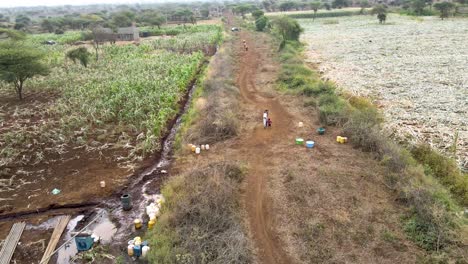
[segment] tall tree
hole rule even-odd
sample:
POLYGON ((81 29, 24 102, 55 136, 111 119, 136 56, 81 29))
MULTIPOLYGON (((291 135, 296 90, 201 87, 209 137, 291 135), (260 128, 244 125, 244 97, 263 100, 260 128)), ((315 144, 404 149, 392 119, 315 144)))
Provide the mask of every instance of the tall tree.
POLYGON ((321 7, 321 3, 319 2, 312 2, 310 5, 312 10, 314 11, 313 21, 315 20, 318 9, 321 7))
POLYGON ((263 31, 267 25, 268 23, 268 18, 265 16, 264 15, 260 16, 257 20, 256 18, 255 24, 257 32, 258 31, 263 31))
POLYGON ((379 21, 381 24, 385 23, 387 14, 387 7, 384 5, 380 4, 375 6, 374 7, 371 12, 373 13, 371 14, 377 14, 377 17, 379 21))
POLYGON ((280 10, 283 11, 288 11, 292 9, 296 6, 296 3, 292 1, 286 1, 288 2, 284 2, 279 5, 280 10))
POLYGON ((254 11, 253 10, 252 15, 255 19, 256 20, 265 14, 264 13, 262 10, 258 9, 254 11))
POLYGON ((414 12, 418 15, 422 15, 426 4, 425 0, 412 0, 411 5, 412 8, 414 12))
POLYGON ((349 4, 347 0, 333 0, 332 5, 333 8, 338 8, 347 7, 349 4))
POLYGON ((0 79, 8 83, 12 83, 19 99, 23 100, 23 87, 25 82, 29 79, 37 75, 47 75, 49 71, 47 67, 40 60, 46 55, 33 47, 26 46, 16 41, 9 40, 0 44, 0 79))
POLYGON ((444 18, 448 18, 450 11, 454 10, 455 6, 456 5, 450 2, 440 2, 435 4, 434 3, 434 8, 438 10, 440 13, 440 17, 443 21, 444 18))
POLYGON ((303 29, 296 20, 286 16, 276 17, 272 22, 274 31, 281 36, 282 40, 281 45, 280 43, 280 48, 284 47, 284 46, 288 40, 297 41, 299 40, 300 35, 303 31, 303 29))

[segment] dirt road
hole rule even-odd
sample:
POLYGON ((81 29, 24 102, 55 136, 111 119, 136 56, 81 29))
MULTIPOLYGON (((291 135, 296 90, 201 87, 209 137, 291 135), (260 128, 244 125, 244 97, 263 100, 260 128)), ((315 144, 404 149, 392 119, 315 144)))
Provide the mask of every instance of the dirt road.
POLYGON ((242 32, 240 35, 241 39, 246 40, 249 50, 241 52, 240 70, 237 81, 243 103, 253 109, 255 114, 258 114, 258 126, 255 127, 252 134, 242 142, 239 147, 249 149, 244 159, 249 161, 249 170, 246 182, 245 205, 248 213, 249 221, 249 225, 254 241, 255 245, 258 250, 258 258, 261 263, 266 263, 270 264, 279 263, 292 263, 284 250, 275 230, 273 221, 271 203, 267 192, 268 168, 267 157, 274 155, 271 150, 271 145, 275 143, 275 139, 287 137, 289 124, 291 116, 285 109, 275 98, 271 98, 258 91, 256 86, 258 70, 266 65, 262 65, 265 61, 260 59, 262 48, 254 38, 250 32, 242 32), (261 125, 262 114, 265 109, 269 110, 270 116, 273 122, 273 128, 264 129, 261 125), (274 124, 282 124, 277 126, 274 124))

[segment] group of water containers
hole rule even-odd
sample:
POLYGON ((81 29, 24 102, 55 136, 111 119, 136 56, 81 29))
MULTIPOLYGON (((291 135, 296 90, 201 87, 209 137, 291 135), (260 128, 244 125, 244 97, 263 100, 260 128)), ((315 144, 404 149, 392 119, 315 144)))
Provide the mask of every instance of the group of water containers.
MULTIPOLYGON (((336 141, 339 143, 344 144, 348 142, 348 137, 338 136, 337 137, 336 141)), ((306 142, 305 140, 305 146, 308 148, 314 148, 315 144, 315 142, 311 140, 307 140, 306 142)), ((304 139, 302 138, 296 138, 296 145, 304 145, 304 139)), ((321 127, 317 129, 317 133, 322 136, 325 132, 325 128, 321 127)), ((302 127, 304 126, 303 122, 299 122, 298 125, 298 127, 302 127)))
POLYGON ((188 148, 193 152, 196 154, 200 154, 202 150, 209 150, 210 146, 207 144, 203 144, 198 146, 193 144, 188 144, 188 148))
MULTIPOLYGON (((307 140, 306 142, 305 140, 305 146, 308 148, 314 148, 315 144, 315 142, 311 140, 307 140)), ((296 138, 296 145, 304 145, 304 139, 302 138, 296 138)), ((323 135, 325 132, 325 128, 321 127, 317 129, 317 132, 319 135, 323 135)), ((303 122, 299 122, 298 125, 298 127, 302 127, 304 126, 303 122)))
MULTIPOLYGON (((128 242, 127 252, 129 256, 141 257, 145 258, 150 248, 147 241, 142 241, 140 237, 136 237, 128 242)), ((165 201, 164 197, 161 195, 155 195, 155 202, 150 203, 146 208, 145 212, 149 218, 148 225, 148 229, 152 229, 156 223, 156 219, 160 214, 160 210, 162 206, 165 201)), ((139 219, 134 219, 134 226, 136 230, 141 229, 143 225, 142 221, 139 219)), ((123 202, 124 210, 128 210, 132 206, 123 202)))
POLYGON ((129 241, 128 243, 128 247, 127 252, 129 256, 141 257, 145 258, 150 248, 147 241, 143 241, 142 242, 141 237, 135 237, 134 239, 129 241))

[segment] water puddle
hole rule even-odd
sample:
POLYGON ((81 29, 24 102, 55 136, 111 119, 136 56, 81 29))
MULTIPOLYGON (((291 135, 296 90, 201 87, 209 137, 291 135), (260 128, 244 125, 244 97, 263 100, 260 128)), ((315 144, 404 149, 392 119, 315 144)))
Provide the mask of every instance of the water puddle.
MULTIPOLYGON (((107 211, 100 208, 97 213, 97 220, 82 232, 85 233, 94 234, 100 237, 100 244, 106 244, 112 242, 112 238, 117 230, 116 226, 112 222, 107 211)), ((61 248, 58 252, 57 264, 66 264, 71 263, 70 259, 72 259, 78 252, 76 244, 74 239, 73 239, 61 248)), ((68 224, 65 237, 63 239, 64 242, 69 240, 74 234, 81 230, 75 230, 79 222, 83 220, 84 215, 80 215, 70 220, 68 224)))

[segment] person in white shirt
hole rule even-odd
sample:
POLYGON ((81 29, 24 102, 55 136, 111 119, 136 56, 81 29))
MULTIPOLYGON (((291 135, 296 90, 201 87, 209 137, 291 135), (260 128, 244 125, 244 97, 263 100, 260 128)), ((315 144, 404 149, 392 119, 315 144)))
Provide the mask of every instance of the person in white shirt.
POLYGON ((268 110, 265 110, 263 114, 263 124, 264 128, 266 128, 268 124, 267 125, 268 117, 268 110))

